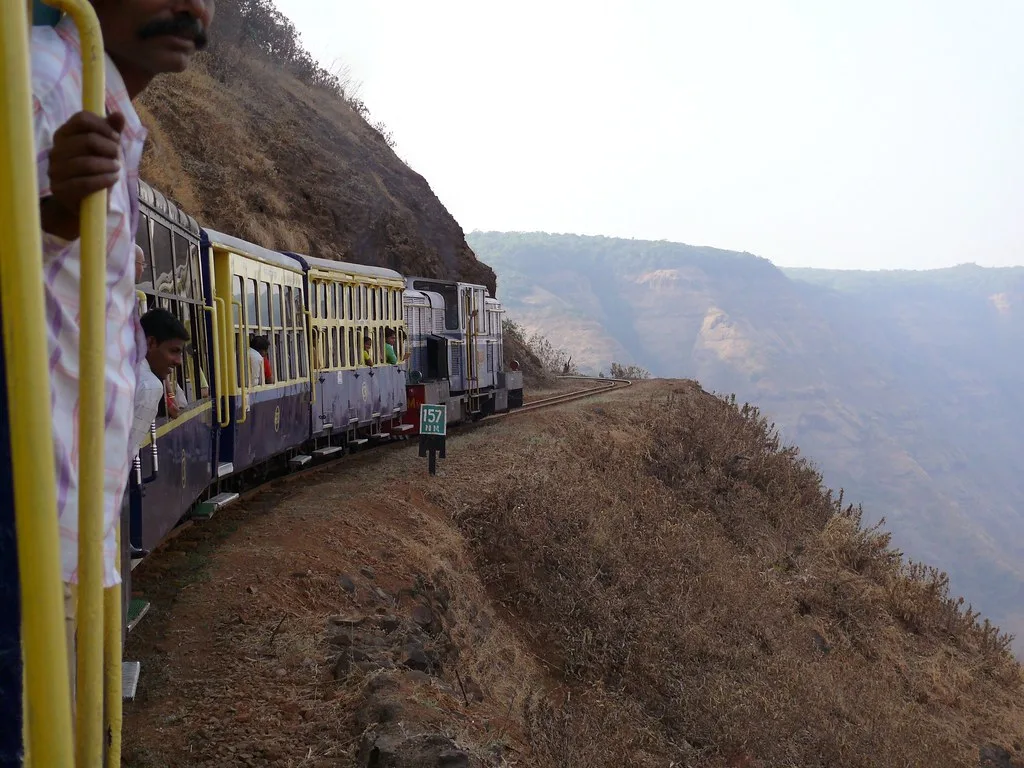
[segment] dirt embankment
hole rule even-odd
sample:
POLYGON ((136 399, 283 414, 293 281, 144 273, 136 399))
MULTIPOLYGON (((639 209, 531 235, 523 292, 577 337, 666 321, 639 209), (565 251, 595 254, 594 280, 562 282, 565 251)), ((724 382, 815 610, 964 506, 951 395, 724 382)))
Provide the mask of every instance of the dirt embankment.
POLYGON ((856 514, 820 490, 817 475, 768 435, 757 413, 718 401, 686 382, 649 382, 550 412, 529 413, 450 438, 450 454, 433 480, 413 449, 357 457, 251 500, 182 535, 136 570, 136 587, 154 600, 154 612, 129 639, 128 656, 144 660, 140 699, 126 706, 126 764, 133 766, 533 766, 569 768, 608 766, 929 766, 1020 766, 1024 747, 1024 681, 1001 636, 946 597, 940 574, 904 568, 882 533, 860 529, 856 514))

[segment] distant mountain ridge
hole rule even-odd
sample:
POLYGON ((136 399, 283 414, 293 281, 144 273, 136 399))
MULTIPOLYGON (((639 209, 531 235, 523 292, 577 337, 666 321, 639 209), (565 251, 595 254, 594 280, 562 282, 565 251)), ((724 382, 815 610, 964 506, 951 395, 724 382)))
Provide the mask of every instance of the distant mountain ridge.
POLYGON ((497 272, 499 295, 512 316, 530 330, 540 330, 585 370, 607 370, 610 361, 640 364, 657 376, 695 378, 709 389, 734 393, 763 407, 781 427, 784 435, 822 468, 828 482, 864 502, 869 520, 885 516, 899 546, 915 559, 923 559, 950 572, 954 588, 1021 640, 1024 632, 1024 481, 1017 465, 1024 454, 1024 360, 1024 268, 988 269, 969 264, 935 271, 853 272, 783 268, 755 255, 675 243, 539 233, 472 232, 466 239, 477 255, 497 272))

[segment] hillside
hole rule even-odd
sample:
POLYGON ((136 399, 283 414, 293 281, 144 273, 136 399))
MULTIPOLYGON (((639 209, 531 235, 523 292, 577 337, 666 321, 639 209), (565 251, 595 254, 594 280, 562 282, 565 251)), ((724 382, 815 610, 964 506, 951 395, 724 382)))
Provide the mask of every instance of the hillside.
POLYGON ((134 584, 155 602, 152 614, 129 639, 128 654, 144 662, 140 698, 126 707, 126 765, 136 768, 221 765, 494 768, 784 768, 798 766, 945 768, 1021 768, 1024 764, 1024 677, 996 630, 966 614, 934 571, 903 568, 883 534, 859 526, 857 512, 823 489, 818 475, 780 444, 756 411, 710 397, 691 382, 648 382, 552 411, 537 411, 451 435, 439 476, 430 478, 415 449, 364 454, 255 497, 184 533, 137 568, 134 584))
POLYGON ((142 96, 140 114, 150 133, 141 175, 206 225, 272 248, 399 269, 408 274, 455 277, 494 287, 494 272, 474 258, 460 227, 432 192, 426 180, 401 162, 381 132, 367 122, 362 104, 344 93, 343 84, 318 67, 301 47, 295 28, 266 0, 219 4, 210 47, 185 74, 158 78, 142 96))
POLYGON ((1024 480, 1016 464, 1024 453, 1024 363, 1018 352, 1024 344, 1024 269, 984 270, 970 265, 929 273, 837 273, 780 269, 753 255, 679 244, 533 233, 470 233, 469 242, 480 257, 496 268, 502 301, 529 331, 540 330, 584 367, 606 370, 609 362, 638 363, 660 376, 690 376, 710 389, 730 393, 761 406, 781 428, 785 439, 799 445, 821 468, 829 485, 846 489, 849 498, 864 502, 869 520, 885 517, 901 550, 949 571, 955 589, 1009 630, 1024 637, 1024 480))

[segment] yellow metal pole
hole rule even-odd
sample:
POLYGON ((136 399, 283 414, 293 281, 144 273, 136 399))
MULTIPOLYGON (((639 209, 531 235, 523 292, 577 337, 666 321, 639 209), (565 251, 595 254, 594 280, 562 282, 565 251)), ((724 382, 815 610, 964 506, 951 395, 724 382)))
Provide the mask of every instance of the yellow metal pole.
MULTIPOLYGON (((121 768, 122 688, 122 584, 104 590, 104 628, 105 640, 104 644, 105 668, 105 716, 104 731, 110 735, 107 744, 106 768, 121 768)), ((121 553, 120 524, 116 530, 116 552, 121 553)))
MULTIPOLYGON (((103 618, 103 522, 105 379, 105 291, 107 191, 101 191, 84 199, 81 210, 81 288, 79 394, 79 511, 78 542, 76 748, 77 763, 82 768, 101 765, 103 757, 103 618)), ((101 30, 94 10, 88 0, 46 0, 52 5, 68 13, 79 30, 83 63, 83 109, 105 116, 105 59, 101 30)))
POLYGON ((24 654, 27 748, 37 766, 73 767, 70 696, 65 635, 50 398, 38 396, 40 383, 48 381, 40 226, 36 174, 31 101, 26 4, 8 2, 0 16, 0 80, 4 85, 4 107, 0 112, 0 233, 4 239, 0 259, 0 305, 3 313, 13 477, 22 613, 22 641, 24 654))

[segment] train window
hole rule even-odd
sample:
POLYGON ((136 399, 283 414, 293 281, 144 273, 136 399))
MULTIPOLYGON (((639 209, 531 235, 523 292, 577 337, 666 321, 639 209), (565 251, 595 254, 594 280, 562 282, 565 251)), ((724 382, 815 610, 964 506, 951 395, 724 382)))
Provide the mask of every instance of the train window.
POLYGON ((200 259, 200 254, 198 246, 193 243, 189 245, 189 252, 190 268, 192 272, 193 288, 193 295, 196 300, 203 300, 203 289, 201 276, 200 259))
POLYGON ((331 328, 332 356, 332 363, 334 367, 340 366, 339 353, 338 333, 338 329, 336 326, 331 328))
POLYGON ((172 249, 171 233, 169 229, 159 222, 154 221, 152 236, 152 253, 155 276, 155 288, 156 292, 175 293, 174 278, 174 267, 172 249))
POLYGON ((270 305, 270 286, 268 282, 261 282, 259 296, 259 324, 262 329, 269 329, 271 324, 270 305))
POLYGON ((331 315, 329 316, 333 319, 337 319, 339 315, 337 289, 337 284, 331 283, 328 288, 331 315))
POLYGON ((271 323, 276 328, 281 327, 283 323, 282 319, 281 294, 281 286, 274 284, 271 289, 272 293, 271 298, 271 323))
MULTIPOLYGON (((259 318, 257 312, 257 288, 255 279, 247 279, 245 285, 245 320, 251 334, 258 332, 259 318)), ((248 343, 244 346, 248 347, 248 343)))
POLYGON ((294 348, 296 351, 297 374, 301 379, 308 375, 306 367, 306 353, 307 347, 306 340, 301 331, 295 331, 293 336, 294 348))
POLYGON ((370 293, 371 315, 370 319, 374 320, 378 319, 378 288, 370 288, 370 293))
POLYGON ((285 356, 285 366, 283 370, 284 375, 289 379, 293 379, 296 377, 295 368, 295 359, 293 343, 293 333, 290 329, 286 329, 283 333, 285 356))
POLYGON ((319 316, 322 318, 327 318, 327 308, 326 287, 324 283, 316 283, 317 299, 320 310, 319 316))
POLYGON ((346 319, 351 320, 355 319, 354 312, 352 292, 352 285, 344 285, 346 319))
POLYGON ((175 272, 174 291, 177 295, 195 298, 192 289, 192 282, 189 269, 189 243, 180 233, 174 232, 173 238, 175 261, 175 272))
POLYGON ((276 329, 272 333, 273 339, 274 357, 274 380, 275 382, 288 377, 284 361, 285 359, 284 336, 283 331, 276 329))
MULTIPOLYGON (((240 276, 234 276, 232 283, 233 295, 234 300, 231 310, 233 318, 235 332, 237 353, 236 358, 236 381, 240 384, 242 379, 243 363, 245 359, 247 344, 241 344, 242 332, 240 310, 243 292, 243 278, 240 276)), ((246 365, 244 370, 249 370, 246 365)))
POLYGON ((291 329, 294 325, 294 318, 292 288, 291 286, 285 286, 284 289, 283 299, 284 303, 284 327, 291 329))
POLYGON ((347 347, 348 355, 348 366, 357 367, 359 363, 356 356, 355 333, 355 329, 349 326, 348 331, 347 347))
POLYGON ((153 290, 153 285, 152 264, 149 229, 149 218, 145 214, 141 215, 136 235, 136 243, 142 249, 144 257, 144 262, 143 273, 140 279, 137 281, 138 287, 144 290, 153 290))
POLYGON ((206 316, 202 305, 198 304, 191 305, 193 316, 193 327, 195 331, 195 335, 192 340, 192 345, 197 358, 197 367, 199 395, 199 399, 209 397, 209 379, 207 375, 209 347, 207 345, 207 337, 206 316))
POLYGON ((174 302, 178 304, 176 313, 184 326, 189 336, 189 341, 185 346, 182 361, 183 376, 177 379, 184 392, 187 402, 191 403, 196 400, 194 388, 195 374, 195 325, 190 311, 191 305, 185 302, 174 302))

